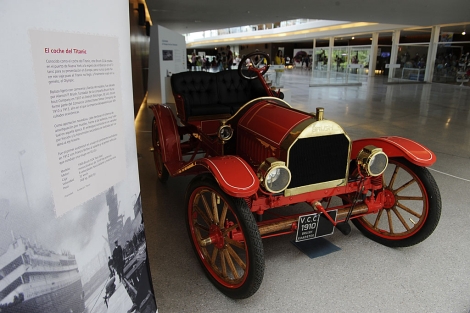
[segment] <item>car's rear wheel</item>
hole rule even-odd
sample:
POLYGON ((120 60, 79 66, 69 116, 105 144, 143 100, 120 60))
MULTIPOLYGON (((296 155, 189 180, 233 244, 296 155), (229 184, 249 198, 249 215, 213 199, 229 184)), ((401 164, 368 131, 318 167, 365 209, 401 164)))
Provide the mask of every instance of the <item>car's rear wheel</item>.
POLYGON ((169 173, 165 166, 164 165, 162 156, 161 147, 159 136, 158 126, 155 118, 154 116, 152 123, 152 140, 154 160, 157 172, 157 176, 159 180, 163 183, 167 181, 169 177, 169 173))
POLYGON ((418 166, 402 158, 391 158, 382 178, 385 196, 385 207, 376 214, 371 214, 352 220, 354 224, 364 235, 373 240, 390 247, 403 247, 417 244, 429 237, 435 229, 439 221, 441 212, 441 200, 439 191, 435 180, 426 168, 418 166))
POLYGON ((218 289, 230 298, 240 299, 249 297, 257 291, 261 284, 264 274, 264 253, 260 234, 255 220, 246 203, 243 199, 231 197, 224 193, 212 177, 208 175, 201 175, 193 179, 189 186, 187 193, 187 226, 190 239, 195 252, 207 276, 218 289))

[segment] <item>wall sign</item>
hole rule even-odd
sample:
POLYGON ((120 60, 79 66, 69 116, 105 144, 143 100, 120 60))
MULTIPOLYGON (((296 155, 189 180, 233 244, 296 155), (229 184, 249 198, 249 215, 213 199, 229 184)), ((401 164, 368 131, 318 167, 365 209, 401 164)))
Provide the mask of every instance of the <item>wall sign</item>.
POLYGON ((123 179, 126 171, 122 123, 121 79, 119 69, 119 44, 117 38, 87 35, 31 30, 30 37, 38 99, 52 188, 57 215, 60 216, 81 202, 98 194, 123 179))

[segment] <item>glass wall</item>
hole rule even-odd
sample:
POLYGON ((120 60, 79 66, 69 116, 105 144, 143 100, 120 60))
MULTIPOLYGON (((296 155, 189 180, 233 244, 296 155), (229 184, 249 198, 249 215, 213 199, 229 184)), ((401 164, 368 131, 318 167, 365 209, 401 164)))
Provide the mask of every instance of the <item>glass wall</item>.
POLYGON ((350 74, 367 75, 369 67, 370 59, 371 46, 349 47, 348 56, 349 54, 348 63, 348 70, 350 74))
POLYGON ((359 75, 367 76, 370 61, 371 45, 367 46, 350 46, 334 47, 332 51, 332 59, 330 65, 330 71, 336 74, 359 75))
POLYGON ((334 38, 334 46, 329 48, 329 39, 317 39, 315 43, 316 46, 313 51, 312 78, 313 85, 332 84, 353 84, 367 81, 370 63, 371 48, 370 41, 370 35, 362 35, 360 39, 352 36, 334 38))
POLYGON ((426 63, 428 58, 427 55, 429 47, 429 43, 425 43, 421 44, 400 44, 398 48, 398 53, 396 63, 401 67, 392 69, 394 72, 393 77, 394 79, 414 81, 424 81, 424 76, 426 67, 426 63))
POLYGON ((314 70, 323 71, 327 71, 328 59, 328 54, 329 48, 327 47, 325 48, 316 48, 314 49, 313 58, 313 62, 312 67, 314 70))
POLYGON ((468 86, 469 84, 470 70, 470 35, 466 33, 466 25, 455 25, 441 28, 438 46, 434 65, 433 82, 456 84, 468 86))
POLYGON ((332 51, 332 59, 330 65, 330 71, 334 72, 345 73, 348 61, 348 55, 349 57, 348 48, 347 46, 345 47, 334 47, 332 51))
POLYGON ((392 81, 407 82, 411 82, 424 81, 425 76, 426 64, 428 61, 428 52, 432 29, 430 28, 423 28, 421 29, 404 30, 400 32, 400 39, 398 48, 397 59, 395 60, 389 60, 389 63, 394 63, 398 67, 389 69, 392 73, 392 81))

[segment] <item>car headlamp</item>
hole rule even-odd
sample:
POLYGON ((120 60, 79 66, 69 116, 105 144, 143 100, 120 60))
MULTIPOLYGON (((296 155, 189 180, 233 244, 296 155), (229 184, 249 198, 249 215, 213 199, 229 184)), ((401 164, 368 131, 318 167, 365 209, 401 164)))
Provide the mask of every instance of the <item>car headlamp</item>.
POLYGON ((384 172, 388 164, 388 159, 387 155, 383 152, 381 148, 378 148, 372 145, 368 145, 363 148, 359 153, 357 158, 357 162, 360 169, 363 175, 374 176, 378 176, 384 172))
POLYGON ((260 179, 262 185, 268 192, 275 193, 279 193, 286 189, 290 183, 291 179, 291 174, 289 169, 285 166, 285 162, 280 161, 273 157, 269 157, 260 166, 258 170, 258 175, 260 179))
POLYGON ((223 141, 228 141, 233 135, 233 130, 230 125, 223 125, 221 126, 220 126, 217 134, 219 139, 223 141))

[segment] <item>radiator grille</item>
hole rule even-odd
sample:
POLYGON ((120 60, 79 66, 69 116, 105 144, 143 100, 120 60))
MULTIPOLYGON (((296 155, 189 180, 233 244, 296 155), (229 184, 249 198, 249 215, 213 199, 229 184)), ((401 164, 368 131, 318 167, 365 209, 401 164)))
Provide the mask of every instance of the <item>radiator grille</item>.
POLYGON ((347 166, 349 158, 349 139, 343 134, 332 135, 315 137, 300 139, 291 147, 289 157, 289 162, 288 166, 291 172, 292 176, 291 182, 288 189, 345 178, 347 166))

